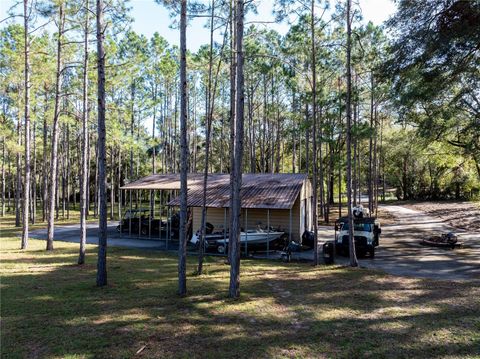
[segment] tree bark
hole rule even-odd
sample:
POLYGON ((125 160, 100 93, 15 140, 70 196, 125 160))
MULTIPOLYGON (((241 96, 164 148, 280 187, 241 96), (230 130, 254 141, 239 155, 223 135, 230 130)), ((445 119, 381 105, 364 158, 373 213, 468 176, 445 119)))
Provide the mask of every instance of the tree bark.
POLYGON ((1 169, 2 175, 1 173, 2 179, 2 196, 1 213, 1 217, 5 217, 5 210, 6 190, 6 185, 5 164, 6 157, 5 146, 6 138, 4 135, 2 138, 2 171, 1 169))
POLYGON ((67 122, 66 145, 66 152, 65 150, 66 156, 65 158, 66 166, 65 184, 66 188, 66 205, 67 219, 70 219, 70 210, 69 212, 70 206, 70 170, 71 172, 70 165, 70 130, 69 125, 67 122))
POLYGON ((29 57, 30 55, 29 40, 28 36, 29 30, 28 24, 29 18, 27 14, 28 6, 28 0, 24 0, 23 4, 24 6, 24 52, 25 100, 25 129, 24 133, 25 139, 25 156, 24 163, 25 169, 23 191, 23 215, 21 249, 26 249, 28 246, 29 232, 29 225, 30 217, 29 219, 30 183, 30 136, 30 61, 29 57))
POLYGON ((99 166, 98 170, 99 182, 99 225, 97 275, 96 282, 97 286, 105 286, 107 283, 107 203, 106 192, 106 147, 105 142, 106 138, 105 119, 105 70, 104 33, 105 29, 103 17, 104 5, 102 0, 97 0, 97 27, 96 31, 97 39, 97 56, 98 88, 97 92, 98 120, 98 162, 99 166))
MULTIPOLYGON (((20 152, 16 152, 16 175, 15 198, 15 226, 20 228, 21 222, 21 201, 22 181, 21 158, 20 152)), ((17 143, 20 149, 21 145, 21 124, 20 111, 19 116, 17 122, 17 143)))
POLYGON ((48 100, 47 89, 45 89, 45 108, 43 126, 43 157, 42 172, 43 176, 42 187, 42 220, 44 223, 47 219, 48 209, 47 201, 48 203, 48 170, 47 141, 48 133, 47 116, 48 100))
POLYGON ((206 198, 208 175, 210 148, 211 131, 212 123, 212 116, 213 114, 211 110, 212 102, 212 83, 213 50, 213 45, 215 6, 215 0, 211 0, 211 7, 210 30, 209 66, 208 64, 208 77, 206 103, 206 120, 205 157, 205 162, 203 182, 202 207, 201 227, 200 242, 197 273, 201 276, 203 268, 204 246, 206 231, 206 198))
POLYGON ((181 159, 180 170, 180 223, 179 234, 178 289, 179 296, 185 296, 187 292, 186 281, 186 244, 187 240, 186 232, 187 210, 187 176, 188 170, 187 166, 188 156, 187 133, 187 89, 186 66, 186 22, 187 0, 181 0, 180 29, 180 119, 180 141, 181 151, 180 155, 181 159))
POLYGON ((317 215, 318 203, 318 195, 317 174, 318 170, 317 155, 317 137, 316 114, 316 61, 315 30, 315 0, 311 0, 311 43, 312 89, 312 115, 313 127, 312 131, 313 143, 313 179, 312 183, 313 191, 313 207, 312 212, 314 236, 314 249, 313 264, 318 266, 318 219, 317 215))
POLYGON ((347 70, 346 68, 347 76, 347 97, 346 101, 347 113, 346 144, 347 148, 347 195, 349 239, 350 266, 354 267, 358 266, 355 248, 354 233, 354 225, 352 209, 352 172, 351 149, 351 122, 352 118, 351 109, 351 94, 352 90, 351 77, 351 6, 351 0, 347 0, 347 70))
POLYGON ((231 183, 233 190, 233 194, 231 216, 232 227, 230 231, 229 242, 231 254, 230 259, 231 263, 230 276, 229 296, 232 298, 238 298, 240 294, 240 235, 241 195, 243 152, 244 118, 244 54, 243 50, 244 12, 244 0, 236 0, 235 20, 236 26, 235 32, 236 52, 236 108, 235 112, 236 122, 234 138, 235 138, 234 154, 233 183, 231 183))
POLYGON ((31 188, 31 199, 32 197, 31 206, 31 211, 30 218, 32 224, 35 224, 36 220, 37 196, 37 181, 36 176, 37 172, 36 155, 36 120, 33 124, 32 138, 33 144, 33 157, 32 161, 33 163, 32 167, 31 188))
POLYGON ((80 246, 79 251, 78 264, 84 264, 85 260, 86 246, 86 227, 87 205, 87 191, 89 179, 88 176, 88 135, 89 137, 88 128, 88 64, 89 56, 88 49, 89 0, 85 0, 85 11, 84 34, 84 50, 82 82, 83 83, 82 94, 82 147, 80 193, 80 246))
POLYGON ((59 18, 58 27, 57 48, 56 73, 55 98, 52 137, 52 151, 50 169, 50 182, 48 224, 46 250, 53 250, 54 230, 55 202, 56 202, 57 186, 58 144, 58 134, 59 130, 58 126, 59 114, 59 107, 61 86, 62 74, 62 38, 64 30, 64 24, 65 18, 63 6, 63 2, 61 2, 59 8, 59 18))
POLYGON ((371 86, 370 109, 370 126, 369 149, 369 162, 368 185, 369 209, 371 216, 374 210, 374 189, 373 182, 374 178, 373 173, 373 147, 374 127, 374 80, 373 73, 371 73, 371 86))

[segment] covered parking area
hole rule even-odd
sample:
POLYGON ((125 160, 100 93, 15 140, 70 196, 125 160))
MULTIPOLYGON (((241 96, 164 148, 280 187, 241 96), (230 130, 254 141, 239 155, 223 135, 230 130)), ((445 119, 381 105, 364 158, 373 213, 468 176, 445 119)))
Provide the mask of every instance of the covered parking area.
MULTIPOLYGON (((242 178, 242 209, 241 220, 242 226, 241 245, 245 255, 262 250, 268 256, 277 246, 269 248, 274 233, 283 233, 282 240, 289 241, 299 241, 303 232, 312 228, 311 212, 312 194, 310 182, 305 174, 244 174, 242 178), (259 245, 252 240, 257 239, 265 241, 265 245, 259 245)), ((180 179, 179 174, 154 174, 132 182, 122 187, 122 197, 125 214, 117 229, 121 237, 164 241, 164 249, 177 249, 178 237, 178 218, 180 179)), ((230 174, 209 174, 207 182, 207 221, 212 227, 211 234, 215 234, 217 239, 223 240, 225 247, 228 241, 230 196, 230 174)), ((189 210, 187 229, 190 238, 200 229, 203 198, 203 174, 188 174, 188 198, 187 203, 189 210)), ((188 250, 195 250, 195 246, 191 243, 188 250)), ((219 254, 214 245, 213 254, 219 254)))

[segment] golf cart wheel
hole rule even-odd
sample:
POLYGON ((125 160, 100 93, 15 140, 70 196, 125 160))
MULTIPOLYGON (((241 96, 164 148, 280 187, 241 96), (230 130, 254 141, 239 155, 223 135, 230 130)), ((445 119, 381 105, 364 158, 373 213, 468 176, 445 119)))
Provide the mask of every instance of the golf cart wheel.
POLYGON ((217 250, 218 253, 222 254, 226 254, 227 250, 227 246, 222 244, 220 245, 218 245, 217 250))
POLYGON ((375 256, 375 246, 372 245, 369 250, 369 257, 373 259, 375 256))

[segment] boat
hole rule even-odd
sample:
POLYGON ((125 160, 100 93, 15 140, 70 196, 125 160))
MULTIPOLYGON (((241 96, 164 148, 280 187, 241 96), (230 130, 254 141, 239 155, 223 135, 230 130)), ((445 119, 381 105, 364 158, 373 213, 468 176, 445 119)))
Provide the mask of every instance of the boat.
POLYGON ((443 234, 440 236, 434 236, 422 240, 421 243, 423 245, 435 247, 448 248, 454 249, 455 247, 459 247, 463 246, 463 242, 459 241, 458 240, 457 236, 453 233, 449 233, 447 234, 443 234))
MULTIPOLYGON (((280 240, 285 233, 286 232, 258 228, 240 232, 240 248, 245 251, 252 250, 271 249, 275 249, 280 240)), ((205 235, 205 245, 206 249, 214 248, 217 252, 222 254, 226 253, 226 248, 228 247, 229 239, 228 233, 218 232, 205 235)), ((192 236, 191 243, 195 245, 198 245, 200 238, 198 232, 192 236)))

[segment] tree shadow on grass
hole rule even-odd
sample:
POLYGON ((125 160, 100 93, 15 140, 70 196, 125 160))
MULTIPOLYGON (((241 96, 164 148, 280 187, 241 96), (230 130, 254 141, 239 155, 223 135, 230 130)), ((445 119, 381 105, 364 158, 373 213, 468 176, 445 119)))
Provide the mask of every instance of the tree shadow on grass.
MULTIPOLYGON (((234 357, 241 358, 283 356, 336 357, 374 356, 379 357, 423 357, 475 355, 480 347, 478 331, 480 312, 478 283, 436 282, 395 277, 366 270, 313 268, 309 265, 291 265, 265 261, 242 261, 241 296, 237 301, 226 299, 229 267, 220 260, 208 259, 205 276, 188 276, 189 297, 178 298, 176 255, 136 250, 114 249, 109 250, 109 287, 95 288, 95 256, 88 255, 86 266, 80 268, 62 263, 76 257, 76 249, 65 248, 46 257, 34 257, 28 251, 20 254, 18 260, 30 260, 30 267, 40 267, 50 262, 51 267, 44 271, 5 273, 2 278, 2 350, 6 357, 53 356, 131 357, 143 346, 142 357, 234 357)), ((190 257, 187 273, 193 273, 196 258, 190 257)), ((19 261, 20 269, 26 264, 19 261)), ((8 267, 15 265, 12 259, 8 267)))

